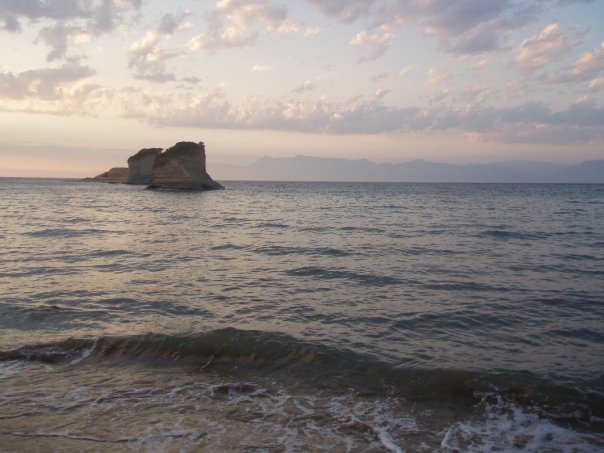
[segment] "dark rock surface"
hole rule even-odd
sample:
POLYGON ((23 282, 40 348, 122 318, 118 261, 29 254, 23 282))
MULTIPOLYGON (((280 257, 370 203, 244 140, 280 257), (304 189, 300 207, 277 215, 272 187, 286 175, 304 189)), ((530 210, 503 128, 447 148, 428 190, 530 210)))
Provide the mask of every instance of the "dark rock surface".
POLYGON ((206 162, 205 147, 203 142, 198 143, 190 142, 179 142, 156 157, 151 173, 151 182, 148 188, 191 189, 212 190, 219 189, 223 189, 224 187, 212 179, 208 174, 206 170, 206 162))
POLYGON ((114 167, 107 171, 96 176, 92 178, 85 178, 84 181, 91 182, 118 183, 126 183, 128 180, 128 168, 122 167, 114 167))

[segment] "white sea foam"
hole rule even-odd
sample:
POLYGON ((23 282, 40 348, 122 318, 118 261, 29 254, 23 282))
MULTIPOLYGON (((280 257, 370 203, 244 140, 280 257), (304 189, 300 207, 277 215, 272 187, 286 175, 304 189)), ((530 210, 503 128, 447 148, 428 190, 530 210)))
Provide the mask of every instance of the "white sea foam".
POLYGON ((441 443, 442 452, 488 452, 492 451, 519 452, 584 453, 604 452, 604 436, 598 436, 574 431, 558 425, 549 420, 516 405, 500 401, 496 404, 485 404, 482 417, 475 419, 457 422, 447 429, 441 443))

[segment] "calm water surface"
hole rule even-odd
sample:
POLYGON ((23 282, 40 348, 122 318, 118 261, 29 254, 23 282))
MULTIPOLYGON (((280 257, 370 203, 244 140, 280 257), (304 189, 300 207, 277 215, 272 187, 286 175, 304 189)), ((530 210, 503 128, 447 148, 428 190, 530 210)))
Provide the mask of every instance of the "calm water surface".
POLYGON ((586 451, 604 451, 604 185, 577 185, 270 183, 226 182, 227 190, 212 192, 149 191, 136 186, 95 184, 56 180, 0 179, 0 444, 9 450, 216 451, 586 451))

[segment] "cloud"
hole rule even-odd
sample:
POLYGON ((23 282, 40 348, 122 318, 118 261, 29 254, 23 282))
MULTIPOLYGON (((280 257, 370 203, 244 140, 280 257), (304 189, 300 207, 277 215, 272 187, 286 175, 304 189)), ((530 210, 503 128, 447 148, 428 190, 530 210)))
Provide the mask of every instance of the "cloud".
POLYGON ((124 22, 124 14, 131 9, 140 9, 143 0, 63 0, 59 1, 37 0, 10 0, 0 2, 0 20, 3 24, 3 30, 16 33, 21 31, 21 21, 26 20, 43 23, 44 27, 40 31, 39 40, 49 45, 52 49, 47 58, 50 61, 58 59, 67 59, 68 47, 71 43, 114 31, 116 27, 124 22))
POLYGON ((455 77, 451 74, 440 74, 436 72, 433 68, 429 68, 425 75, 424 84, 427 86, 432 87, 445 84, 448 84, 454 81, 455 77))
POLYGON ((391 73, 387 72, 382 72, 380 73, 374 74, 374 75, 370 77, 370 81, 373 82, 377 82, 384 79, 389 77, 391 73))
POLYGON ((316 26, 308 26, 304 31, 303 36, 306 37, 311 37, 316 35, 320 33, 321 29, 320 27, 316 26))
POLYGON ((599 46, 591 50, 583 52, 575 61, 548 77, 547 81, 551 83, 557 83, 574 84, 584 82, 589 82, 587 89, 597 89, 598 85, 598 80, 604 76, 604 41, 599 46))
POLYGON ((93 70, 76 62, 71 62, 53 67, 29 70, 17 73, 7 72, 0 73, 0 110, 16 112, 41 113, 60 115, 95 115, 110 104, 112 96, 112 91, 95 84, 87 83, 87 79, 94 75, 93 70))
POLYGON ((39 39, 45 42, 52 50, 47 56, 47 60, 49 61, 65 59, 67 57, 68 47, 70 43, 77 43, 91 41, 91 35, 79 26, 67 26, 62 22, 58 22, 53 25, 42 29, 39 34, 39 39))
POLYGON ((22 100, 28 98, 36 98, 50 101, 60 99, 67 85, 85 79, 94 75, 94 71, 91 69, 78 63, 66 63, 57 67, 29 70, 14 74, 11 72, 0 73, 0 97, 4 99, 9 99, 22 100))
POLYGON ((374 58, 381 55, 397 38, 397 29, 403 25, 403 18, 406 23, 414 23, 420 27, 426 35, 436 38, 445 50, 458 54, 474 54, 497 49, 500 34, 519 27, 535 19, 538 8, 527 1, 526 4, 514 2, 510 0, 491 1, 477 0, 433 0, 411 1, 400 0, 390 1, 368 0, 308 0, 312 3, 317 4, 324 13, 345 23, 351 23, 362 18, 372 23, 371 29, 359 32, 353 39, 353 45, 367 44, 371 43, 375 48, 372 54, 374 58))
POLYGON ((393 90, 389 89, 386 89, 380 88, 375 92, 374 99, 376 101, 378 101, 382 99, 393 90))
POLYGON ((251 71, 254 72, 265 72, 270 70, 271 68, 270 66, 266 65, 255 64, 252 68, 251 71))
POLYGON ((350 43, 353 46, 362 46, 370 48, 370 51, 367 57, 363 58, 363 60, 374 60, 382 55, 399 37, 398 30, 404 23, 403 19, 399 16, 395 16, 392 20, 380 24, 367 31, 367 29, 357 33, 350 43))
POLYGON ((118 102, 123 110, 123 116, 127 118, 136 118, 158 126, 174 125, 198 127, 219 128, 231 128, 234 120, 231 107, 222 88, 218 87, 210 90, 186 90, 175 93, 170 91, 154 91, 137 88, 127 88, 120 91, 117 95, 118 102))
POLYGON ((265 32, 289 33, 300 31, 300 24, 287 18, 287 11, 284 7, 276 5, 270 0, 219 0, 213 13, 209 16, 208 25, 208 31, 192 38, 189 45, 190 49, 194 51, 203 49, 212 52, 227 48, 244 47, 251 45, 257 40, 260 34, 253 26, 260 24, 265 32))
POLYGON ((598 77, 600 78, 593 79, 589 84, 586 90, 587 91, 597 91, 604 90, 604 77, 598 77))
POLYGON ((441 44, 443 48, 456 54, 476 54, 495 50, 499 48, 499 41, 501 34, 518 28, 536 19, 538 9, 535 4, 518 2, 514 3, 510 0, 491 2, 480 0, 460 0, 453 2, 446 0, 429 0, 412 4, 408 11, 427 35, 435 37, 441 44))
POLYGON ((315 90, 317 86, 315 82, 313 80, 307 79, 304 83, 293 90, 293 92, 298 93, 302 93, 315 90))
POLYGON ((568 51, 580 44, 580 40, 575 29, 562 29, 557 23, 553 23, 546 26, 538 35, 525 39, 515 50, 516 55, 515 60, 520 67, 527 69, 536 69, 560 60, 568 51))
POLYGON ((531 102, 504 108, 485 105, 478 105, 460 110, 447 106, 440 105, 432 107, 394 107, 384 105, 381 101, 389 90, 378 90, 370 100, 363 100, 360 96, 346 103, 329 102, 325 99, 314 100, 249 98, 238 104, 232 104, 223 89, 219 87, 214 89, 189 91, 176 93, 134 90, 130 93, 123 93, 122 103, 127 115, 157 126, 213 128, 249 130, 267 130, 335 134, 389 134, 403 132, 425 133, 456 132, 487 142, 559 144, 604 142, 604 131, 600 119, 604 114, 604 109, 587 101, 578 102, 563 110, 555 111, 541 103, 531 102))
POLYGON ((178 16, 167 14, 162 17, 158 26, 154 29, 147 31, 141 39, 133 43, 128 49, 128 67, 135 69, 135 78, 142 79, 154 82, 161 82, 172 81, 176 79, 175 75, 166 69, 166 61, 184 54, 182 50, 177 50, 169 51, 161 48, 160 43, 166 38, 183 29, 187 28, 188 24, 185 22, 186 14, 182 14, 178 16))
POLYGON ((489 109, 478 110, 472 113, 472 117, 483 116, 478 127, 473 128, 482 141, 513 143, 542 144, 577 144, 600 143, 604 142, 604 132, 599 119, 604 116, 604 109, 589 102, 580 102, 572 105, 564 111, 552 111, 543 105, 535 103, 530 103, 511 108, 497 110, 489 109))
POLYGON ((182 81, 190 84, 195 85, 199 84, 202 80, 201 78, 194 76, 190 76, 192 77, 185 77, 181 79, 182 81))
POLYGON ((366 17, 374 4, 377 3, 377 0, 310 0, 310 2, 316 4, 322 11, 325 15, 336 18, 345 23, 351 23, 362 17, 366 17))
POLYGON ((576 60, 572 66, 572 74, 577 77, 581 78, 584 80, 596 76, 604 71, 604 42, 602 42, 598 48, 585 52, 576 60))
POLYGON ((401 76, 405 76, 419 67, 417 64, 409 64, 405 66, 399 71, 399 75, 401 76))
MULTIPOLYGON (((536 21, 540 13, 545 9, 560 4, 550 0, 502 0, 496 1, 474 0, 423 0, 419 1, 397 0, 307 0, 319 7, 324 14, 347 24, 362 20, 371 25, 368 29, 359 31, 352 41, 352 45, 371 45, 375 48, 368 59, 380 57, 396 40, 398 29, 405 24, 414 24, 420 27, 426 35, 435 38, 445 51, 458 55, 478 55, 502 49, 502 41, 508 37, 510 33, 536 21)), ((581 3, 585 0, 565 0, 563 4, 581 3)))
POLYGON ((142 0, 102 0, 99 6, 93 7, 91 29, 96 35, 104 33, 108 33, 114 31, 118 24, 122 24, 122 19, 121 15, 124 10, 132 7, 136 9, 140 8, 142 4, 142 0))

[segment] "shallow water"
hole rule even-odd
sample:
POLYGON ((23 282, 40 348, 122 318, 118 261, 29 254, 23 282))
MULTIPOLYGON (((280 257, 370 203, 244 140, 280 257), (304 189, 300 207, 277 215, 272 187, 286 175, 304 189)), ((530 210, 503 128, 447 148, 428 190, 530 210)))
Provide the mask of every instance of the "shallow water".
POLYGON ((214 192, 148 191, 136 186, 104 185, 56 180, 0 179, 0 241, 0 419, 0 444, 16 450, 75 449, 255 451, 504 451, 604 451, 604 185, 259 183, 226 182, 227 190, 214 192))

